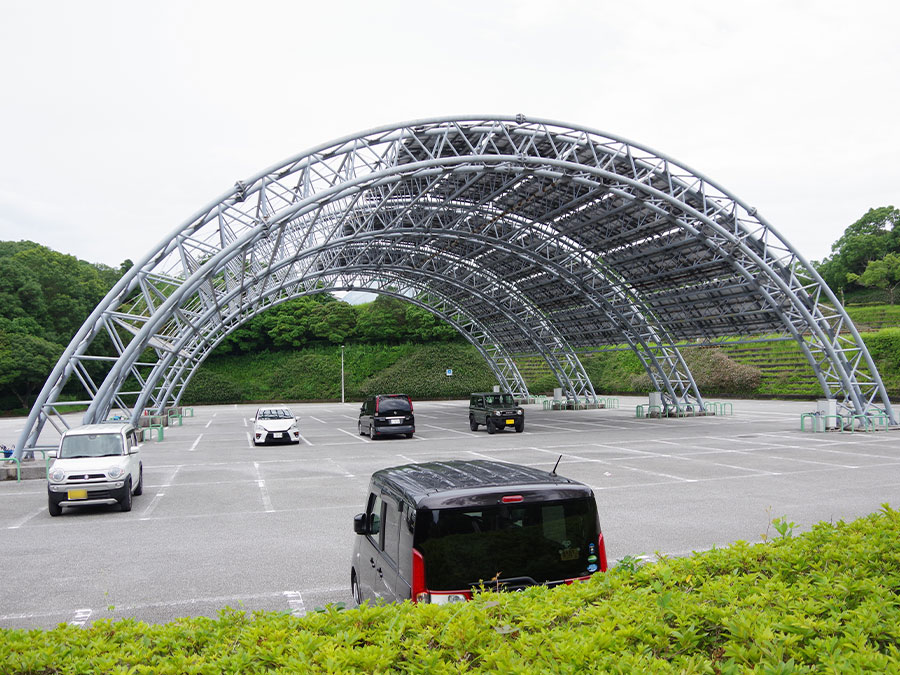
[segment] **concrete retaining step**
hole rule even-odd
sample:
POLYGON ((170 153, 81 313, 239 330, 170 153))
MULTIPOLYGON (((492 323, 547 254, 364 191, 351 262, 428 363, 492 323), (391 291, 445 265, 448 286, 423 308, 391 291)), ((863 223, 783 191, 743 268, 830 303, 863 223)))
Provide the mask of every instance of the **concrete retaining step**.
MULTIPOLYGON (((37 479, 46 480, 46 464, 41 460, 24 460, 21 464, 21 479, 26 480, 37 479)), ((15 481, 17 478, 16 462, 0 460, 0 480, 10 480, 15 481)))

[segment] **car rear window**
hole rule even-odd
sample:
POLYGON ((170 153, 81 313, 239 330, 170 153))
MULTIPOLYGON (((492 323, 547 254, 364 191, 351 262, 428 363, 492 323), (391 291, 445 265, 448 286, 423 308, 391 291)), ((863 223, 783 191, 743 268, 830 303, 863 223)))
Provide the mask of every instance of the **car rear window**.
POLYGON ((423 511, 416 523, 415 545, 425 558, 426 585, 433 590, 463 590, 482 583, 489 587, 492 580, 505 581, 512 586, 537 584, 585 576, 597 570, 597 545, 598 533, 596 505, 592 497, 559 501, 506 504, 483 507, 423 511))
POLYGON ((405 397, 385 397, 378 400, 378 413, 381 414, 399 412, 409 412, 411 409, 409 399, 405 397))

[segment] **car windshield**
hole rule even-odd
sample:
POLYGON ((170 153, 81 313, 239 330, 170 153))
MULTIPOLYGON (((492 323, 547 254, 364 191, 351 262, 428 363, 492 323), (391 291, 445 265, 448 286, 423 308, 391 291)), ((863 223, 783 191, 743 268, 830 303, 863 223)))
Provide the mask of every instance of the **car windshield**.
POLYGON ((378 410, 379 414, 393 413, 398 412, 408 412, 411 410, 409 400, 405 397, 387 397, 379 399, 378 410))
POLYGON ((478 508, 448 509, 421 512, 416 524, 415 545, 424 556, 427 587, 433 590, 463 590, 482 583, 490 585, 491 580, 506 580, 512 585, 529 585, 587 576, 597 569, 597 545, 598 535, 596 506, 592 497, 560 501, 497 505, 478 508))
POLYGON ((493 394, 491 395, 485 395, 485 401, 487 406, 498 406, 502 405, 509 406, 514 406, 515 402, 513 396, 510 394, 493 394))
POLYGON ((293 417, 288 409, 263 409, 258 414, 258 419, 276 420, 277 419, 288 419, 293 417))
POLYGON ((103 434, 84 434, 65 436, 62 441, 58 456, 60 458, 115 456, 124 455, 124 450, 121 435, 117 433, 105 433, 103 434))

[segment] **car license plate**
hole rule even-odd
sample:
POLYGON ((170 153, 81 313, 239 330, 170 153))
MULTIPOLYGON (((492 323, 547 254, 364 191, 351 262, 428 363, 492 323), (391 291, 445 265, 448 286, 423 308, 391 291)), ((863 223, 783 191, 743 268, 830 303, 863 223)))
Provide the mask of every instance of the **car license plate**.
POLYGON ((507 419, 506 422, 507 425, 513 425, 515 424, 515 420, 513 419, 507 419))
POLYGON ((399 424, 403 421, 402 418, 391 418, 390 420, 390 424, 399 424))
POLYGON ((79 489, 77 490, 69 490, 67 493, 68 500, 82 500, 87 499, 88 494, 86 489, 79 489))
POLYGON ((276 432, 274 433, 273 434, 273 438, 280 438, 282 437, 282 433, 280 432, 276 432))

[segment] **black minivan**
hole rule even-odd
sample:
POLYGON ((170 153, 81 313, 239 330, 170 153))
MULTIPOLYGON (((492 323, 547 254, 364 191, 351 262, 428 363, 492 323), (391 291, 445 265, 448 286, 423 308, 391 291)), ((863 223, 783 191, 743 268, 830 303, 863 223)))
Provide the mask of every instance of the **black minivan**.
POLYGON ((589 578, 594 572, 607 570, 605 546, 592 489, 582 483, 535 468, 488 460, 411 463, 377 471, 371 478, 365 512, 354 516, 354 529, 357 534, 351 566, 351 590, 355 601, 405 601, 441 604, 468 600, 481 585, 491 589, 517 590, 534 585, 555 586, 589 578))
POLYGON ((415 432, 415 422, 411 398, 405 394, 381 394, 368 397, 361 406, 358 423, 358 431, 360 435, 368 434, 373 440, 386 435, 404 435, 411 439, 415 432))

